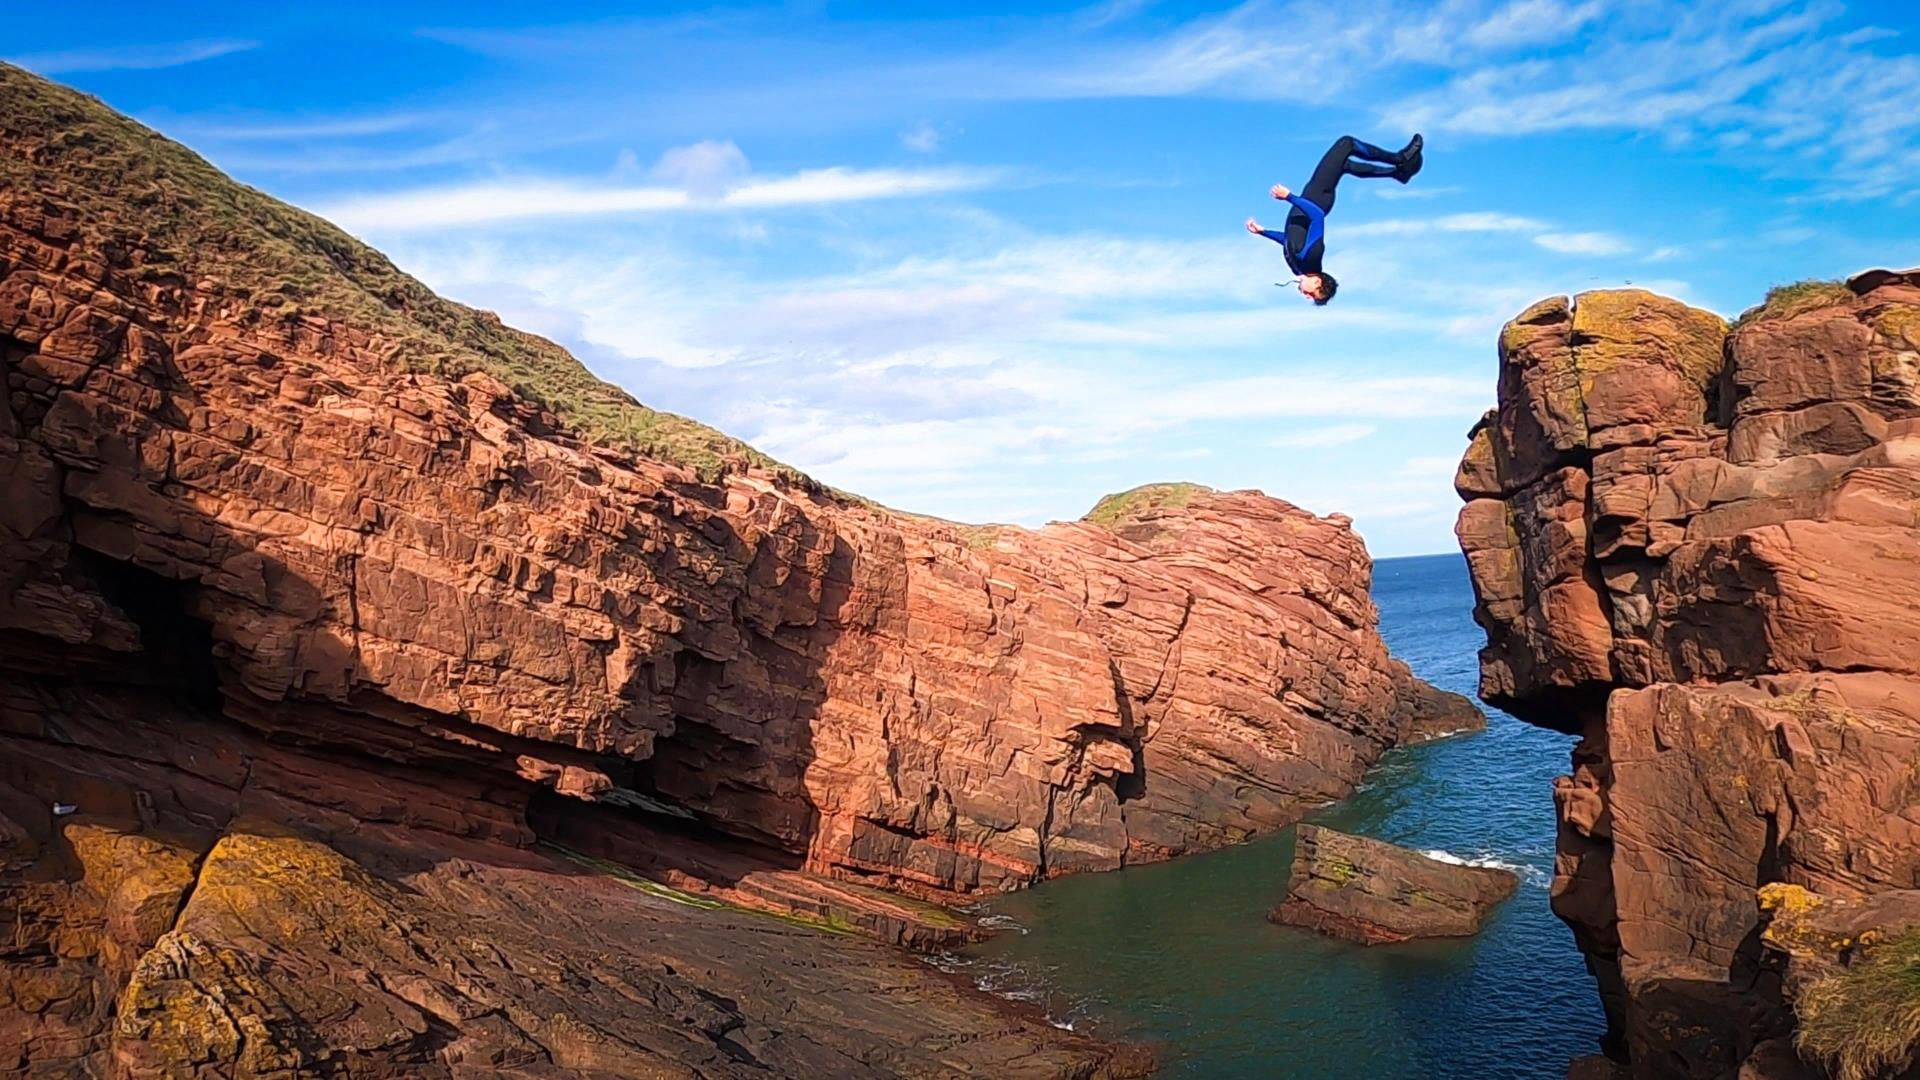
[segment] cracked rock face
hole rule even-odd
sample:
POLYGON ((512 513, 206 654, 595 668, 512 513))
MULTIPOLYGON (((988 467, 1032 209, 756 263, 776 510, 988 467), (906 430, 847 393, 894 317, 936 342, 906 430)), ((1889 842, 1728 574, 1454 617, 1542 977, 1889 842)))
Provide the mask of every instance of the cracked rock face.
POLYGON ((1560 823, 1554 903, 1588 956, 1611 1020, 1613 1053, 1642 1077, 1772 1075, 1793 1026, 1776 962, 1760 948, 1756 887, 1783 881, 1828 897, 1863 898, 1920 883, 1920 619, 1920 273, 1876 271, 1799 306, 1758 312, 1730 331, 1717 317, 1641 291, 1601 292, 1537 303, 1502 332, 1499 405, 1475 431, 1456 483, 1467 503, 1458 523, 1488 641, 1481 655, 1482 696, 1532 721, 1580 736, 1570 774, 1555 785, 1560 823))
POLYGON ((1200 491, 1041 531, 969 528, 872 507, 746 459, 712 472, 583 439, 556 413, 457 355, 426 365, 396 361, 408 327, 457 351, 505 341, 529 355, 574 362, 390 274, 374 309, 335 306, 385 263, 324 223, 237 188, 195 160, 199 203, 162 184, 153 204, 106 205, 68 175, 78 154, 127 153, 131 171, 173 169, 184 152, 118 144, 56 137, 25 106, 106 112, 2 65, 0 72, 0 701, 0 919, 26 928, 0 962, 0 1070, 172 1076, 352 1068, 357 1075, 734 1075, 762 1065, 795 1075, 1118 1075, 1116 1052, 950 987, 936 972, 844 934, 934 946, 977 932, 934 902, 1233 843, 1338 797, 1396 741, 1472 725, 1473 706, 1415 681, 1377 637, 1365 549, 1347 525, 1256 494, 1200 491), (219 251, 168 248, 173 215, 206 207, 242 215, 219 251), (323 300, 273 306, 208 263, 214 257, 295 267, 278 287, 323 300), (639 869, 654 891, 580 867, 639 869))

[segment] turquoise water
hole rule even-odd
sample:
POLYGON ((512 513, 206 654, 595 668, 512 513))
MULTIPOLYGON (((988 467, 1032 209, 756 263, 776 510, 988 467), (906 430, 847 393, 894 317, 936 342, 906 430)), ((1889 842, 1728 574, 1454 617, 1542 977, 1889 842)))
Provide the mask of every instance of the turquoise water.
MULTIPOLYGON (((1569 1057, 1594 1051, 1604 1026, 1596 995, 1568 931, 1547 908, 1554 825, 1550 780, 1567 767, 1568 740, 1494 711, 1487 732, 1391 752, 1350 799, 1312 818, 1330 826, 1465 858, 1497 860, 1523 870, 1524 885, 1475 939, 1364 948, 1269 924, 1263 916, 1283 895, 1293 847, 1292 830, 1224 851, 1116 873, 1076 876, 991 902, 993 916, 1015 928, 953 960, 988 989, 1044 1004, 1057 1024, 1156 1046, 1168 1078, 1562 1078, 1569 1057)), ((1380 561, 1375 568, 1375 593, 1387 642, 1422 678, 1471 696, 1482 635, 1471 619, 1472 598, 1462 558, 1449 555, 1380 561)))

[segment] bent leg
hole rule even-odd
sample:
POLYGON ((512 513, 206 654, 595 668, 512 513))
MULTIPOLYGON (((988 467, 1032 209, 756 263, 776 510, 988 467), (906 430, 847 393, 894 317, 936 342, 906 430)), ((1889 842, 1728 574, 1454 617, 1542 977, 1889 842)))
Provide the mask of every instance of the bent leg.
MULTIPOLYGON (((1347 137, 1343 140, 1351 145, 1350 156, 1359 158, 1364 161, 1383 163, 1390 166, 1402 163, 1404 154, 1385 150, 1375 145, 1351 137, 1347 137)), ((1374 175, 1363 173, 1355 173, 1355 175, 1374 175)))
POLYGON ((1343 137, 1332 144, 1315 168, 1310 179, 1301 194, 1325 209, 1330 209, 1334 193, 1340 178, 1347 173, 1348 164, 1354 148, 1354 140, 1350 137, 1343 137))

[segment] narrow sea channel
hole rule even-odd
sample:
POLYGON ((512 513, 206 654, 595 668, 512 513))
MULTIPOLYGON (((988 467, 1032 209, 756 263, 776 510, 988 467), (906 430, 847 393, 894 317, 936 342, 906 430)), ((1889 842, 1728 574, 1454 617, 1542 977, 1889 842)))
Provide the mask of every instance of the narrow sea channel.
MULTIPOLYGON (((1269 924, 1263 916, 1283 895, 1292 855, 1293 830, 1224 851, 1116 873, 1076 876, 991 902, 992 915, 1017 928, 952 960, 990 990, 1043 1003, 1056 1022, 1115 1038, 1154 1044, 1168 1078, 1463 1078, 1501 1080, 1563 1077, 1569 1057, 1595 1051, 1603 1023, 1595 991, 1569 933, 1547 906, 1555 833, 1550 780, 1567 768, 1568 739, 1491 711, 1487 732, 1391 752, 1350 799, 1313 816, 1326 825, 1468 860, 1490 860, 1522 870, 1524 885, 1476 939, 1364 948, 1269 924)), ((1375 568, 1375 595, 1387 644, 1419 675, 1440 687, 1473 696, 1481 634, 1471 617, 1472 597, 1462 557, 1443 555, 1380 561, 1375 568)))

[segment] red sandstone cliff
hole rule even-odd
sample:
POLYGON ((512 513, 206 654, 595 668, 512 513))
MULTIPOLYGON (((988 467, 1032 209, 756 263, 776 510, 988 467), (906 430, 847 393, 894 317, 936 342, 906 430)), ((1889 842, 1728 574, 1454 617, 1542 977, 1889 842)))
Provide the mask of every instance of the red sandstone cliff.
MULTIPOLYGON (((1456 483, 1467 503, 1458 522, 1489 643, 1482 653, 1482 696, 1532 721, 1580 735, 1571 773, 1555 786, 1561 827, 1554 904, 1587 954, 1606 1004, 1618 1054, 1638 1077, 1746 1077, 1816 1076, 1781 1039, 1796 1032, 1792 977, 1783 996, 1781 955, 1763 946, 1758 887, 1781 882, 1845 903, 1920 886, 1920 377, 1920 272, 1868 272, 1842 285, 1785 289, 1730 330, 1720 318, 1641 291, 1598 292, 1535 304, 1501 333, 1499 406, 1476 431, 1456 483)), ((1804 1027, 1798 1031, 1816 1065, 1826 1060, 1804 1027)))
POLYGON ((185 151, 77 96, 0 64, 0 894, 0 918, 20 929, 0 954, 0 1072, 212 1076, 350 1069, 357 1075, 1111 1075, 1128 1069, 1111 1049, 1019 1016, 845 930, 918 944, 967 937, 972 926, 926 903, 1231 843, 1341 796, 1386 747, 1422 731, 1458 727, 1467 703, 1414 681, 1376 635, 1366 551, 1348 526, 1258 495, 1171 486, 1109 500, 1087 521, 1035 530, 963 527, 863 505, 594 381, 563 351, 438 298, 326 224, 231 183, 185 151))

